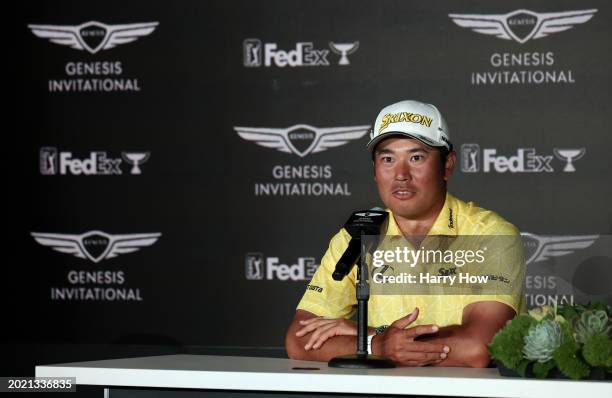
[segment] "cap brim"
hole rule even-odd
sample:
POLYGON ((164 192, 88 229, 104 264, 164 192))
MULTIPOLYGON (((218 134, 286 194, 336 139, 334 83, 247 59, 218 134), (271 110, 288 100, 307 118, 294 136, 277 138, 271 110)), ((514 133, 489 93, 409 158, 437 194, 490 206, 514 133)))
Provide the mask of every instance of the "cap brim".
POLYGON ((367 148, 369 151, 373 151, 377 144, 383 140, 392 136, 403 136, 418 140, 428 146, 433 147, 444 147, 448 148, 446 144, 442 144, 434 142, 428 138, 415 134, 405 132, 393 131, 389 131, 375 137, 367 144, 367 148))

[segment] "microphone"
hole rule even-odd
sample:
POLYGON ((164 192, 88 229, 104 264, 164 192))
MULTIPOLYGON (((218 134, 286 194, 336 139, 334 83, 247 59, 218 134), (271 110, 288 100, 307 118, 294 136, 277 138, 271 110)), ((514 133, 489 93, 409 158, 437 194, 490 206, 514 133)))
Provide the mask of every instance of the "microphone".
POLYGON ((349 242, 348 246, 336 265, 334 272, 332 274, 332 278, 337 281, 341 281, 345 276, 349 274, 354 264, 358 262, 361 254, 361 239, 356 238, 352 238, 349 242))
POLYGON ((331 277, 337 281, 341 281, 345 276, 349 274, 354 264, 358 262, 361 254, 361 243, 362 235, 380 235, 382 229, 386 227, 386 223, 388 219, 388 213, 380 208, 376 207, 370 210, 362 210, 354 212, 345 223, 344 227, 350 235, 351 239, 347 248, 339 260, 331 277))

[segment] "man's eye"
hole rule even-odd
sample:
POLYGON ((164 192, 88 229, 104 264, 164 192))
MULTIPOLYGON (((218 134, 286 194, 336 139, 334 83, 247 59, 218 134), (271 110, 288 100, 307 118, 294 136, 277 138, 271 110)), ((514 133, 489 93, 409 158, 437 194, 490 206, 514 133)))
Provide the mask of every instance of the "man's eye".
POLYGON ((388 163, 393 161, 393 158, 389 156, 385 156, 381 158, 381 161, 385 163, 388 163))
POLYGON ((413 155, 411 158, 411 160, 417 162, 417 161, 421 161, 423 158, 423 156, 421 155, 413 155))

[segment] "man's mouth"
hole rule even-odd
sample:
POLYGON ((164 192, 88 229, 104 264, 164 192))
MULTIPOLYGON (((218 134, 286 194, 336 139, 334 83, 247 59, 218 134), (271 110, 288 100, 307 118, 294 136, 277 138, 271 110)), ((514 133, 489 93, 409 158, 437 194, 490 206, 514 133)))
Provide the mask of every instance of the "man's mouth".
POLYGON ((412 191, 407 189, 397 189, 392 192, 393 196, 399 199, 409 199, 413 197, 416 193, 416 191, 412 191))

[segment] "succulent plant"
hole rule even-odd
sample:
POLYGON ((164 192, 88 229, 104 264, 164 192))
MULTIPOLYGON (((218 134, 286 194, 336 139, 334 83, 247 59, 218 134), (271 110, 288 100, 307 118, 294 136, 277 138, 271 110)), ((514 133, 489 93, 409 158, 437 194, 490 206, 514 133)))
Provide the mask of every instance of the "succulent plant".
POLYGON ((544 320, 530 328, 527 334, 524 338, 523 354, 526 359, 536 361, 543 363, 553 358, 553 352, 563 343, 563 335, 559 323, 553 320, 544 320))
POLYGON ((605 310, 585 310, 576 321, 574 327, 577 341, 582 344, 586 343, 587 339, 592 336, 599 333, 608 334, 612 329, 612 324, 605 310))

